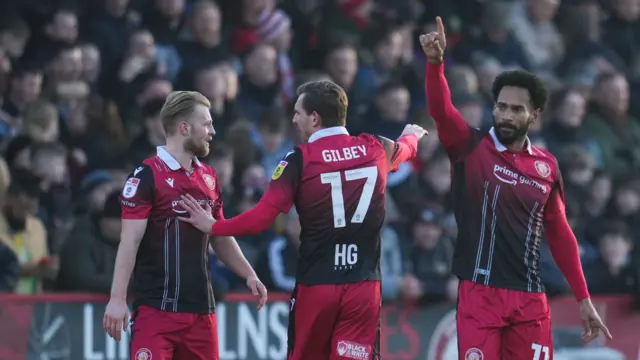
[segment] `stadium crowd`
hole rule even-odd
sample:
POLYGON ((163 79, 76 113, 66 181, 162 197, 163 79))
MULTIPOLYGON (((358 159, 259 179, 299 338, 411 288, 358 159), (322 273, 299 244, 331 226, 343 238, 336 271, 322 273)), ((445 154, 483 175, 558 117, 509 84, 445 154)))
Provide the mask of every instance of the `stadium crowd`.
MULTIPOLYGON (((120 231, 120 206, 118 197, 127 174, 145 158, 154 155, 164 136, 158 112, 171 90, 198 90, 211 101, 216 134, 207 161, 217 172, 224 189, 225 214, 228 218, 254 205, 261 196, 279 159, 293 147, 297 139, 290 121, 296 86, 309 80, 332 79, 349 93, 348 129, 353 135, 364 131, 396 139, 408 121, 422 125, 431 133, 420 142, 419 159, 389 176, 386 221, 382 234, 383 297, 388 300, 401 298, 429 303, 456 300, 458 280, 449 274, 457 228, 450 208, 450 162, 439 143, 436 128, 426 109, 424 83, 425 62, 416 35, 433 30, 435 15, 441 15, 448 29, 447 75, 455 104, 471 127, 483 128, 492 126, 491 81, 504 69, 523 68, 540 74, 553 93, 545 116, 530 131, 532 144, 554 152, 564 175, 567 214, 581 245, 583 265, 592 294, 640 294, 640 254, 634 244, 640 237, 640 75, 640 1, 636 0, 345 0, 117 0, 83 1, 5 0, 0 6, 0 140, 3 148, 0 164, 0 291, 28 294, 51 291, 109 292, 120 231)), ((299 226, 294 210, 263 235, 237 239, 270 291, 289 291, 294 288, 299 226)), ((549 295, 562 295, 570 291, 543 243, 540 262, 549 295)), ((245 286, 210 253, 213 284, 218 298, 228 290, 241 291, 245 286)))

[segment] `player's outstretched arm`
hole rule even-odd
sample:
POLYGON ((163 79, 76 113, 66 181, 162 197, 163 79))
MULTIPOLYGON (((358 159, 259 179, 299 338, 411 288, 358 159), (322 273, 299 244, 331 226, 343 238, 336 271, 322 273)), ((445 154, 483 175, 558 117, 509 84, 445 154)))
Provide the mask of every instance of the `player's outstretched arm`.
POLYGON ((553 189, 546 207, 544 217, 544 227, 551 254, 558 267, 565 277, 580 305, 580 315, 584 326, 583 341, 589 342, 597 338, 601 330, 611 340, 611 334, 592 304, 588 290, 582 267, 578 242, 568 222, 566 215, 562 179, 560 178, 555 188, 553 189))
POLYGON ((425 84, 425 88, 429 113, 435 119, 439 138, 447 152, 455 159, 463 156, 471 137, 471 129, 451 102, 451 94, 444 73, 444 52, 446 48, 446 36, 444 26, 440 17, 436 17, 437 31, 426 34, 420 36, 420 42, 427 59, 427 64, 425 84))
POLYGON ((266 192, 257 205, 245 212, 231 219, 214 220, 209 207, 205 210, 189 195, 182 197, 184 209, 189 213, 189 217, 178 218, 190 223, 202 231, 217 236, 237 236, 258 234, 268 229, 280 213, 289 211, 293 203, 302 165, 302 158, 300 152, 297 148, 285 156, 280 162, 272 175, 272 179, 266 192))
POLYGON ((403 131, 399 138, 395 142, 385 137, 377 136, 385 149, 387 157, 390 171, 396 171, 402 162, 411 160, 416 156, 418 147, 418 142, 423 136, 428 135, 428 132, 418 125, 408 124, 403 131))
POLYGON ((215 236, 241 236, 258 234, 268 229, 280 213, 278 209, 274 207, 262 200, 254 207, 235 217, 230 219, 223 219, 215 220, 211 213, 211 208, 207 205, 207 209, 203 209, 191 195, 183 195, 181 198, 183 207, 189 215, 188 217, 177 217, 181 221, 189 223, 204 233, 211 234, 215 236))

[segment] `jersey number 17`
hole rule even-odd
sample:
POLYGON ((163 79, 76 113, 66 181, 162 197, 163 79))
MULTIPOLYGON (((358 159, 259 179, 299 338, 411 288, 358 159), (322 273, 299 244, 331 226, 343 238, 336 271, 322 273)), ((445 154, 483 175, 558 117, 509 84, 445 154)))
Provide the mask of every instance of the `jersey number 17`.
MULTIPOLYGON (((375 166, 361 168, 344 171, 345 179, 347 181, 366 179, 364 184, 362 193, 358 202, 355 212, 350 221, 352 223, 362 223, 369 208, 374 191, 379 169, 375 166)), ((333 213, 334 227, 341 228, 346 226, 346 220, 344 200, 342 189, 342 183, 341 172, 331 172, 327 173, 322 173, 320 176, 322 184, 330 184, 331 188, 331 197, 333 213)))

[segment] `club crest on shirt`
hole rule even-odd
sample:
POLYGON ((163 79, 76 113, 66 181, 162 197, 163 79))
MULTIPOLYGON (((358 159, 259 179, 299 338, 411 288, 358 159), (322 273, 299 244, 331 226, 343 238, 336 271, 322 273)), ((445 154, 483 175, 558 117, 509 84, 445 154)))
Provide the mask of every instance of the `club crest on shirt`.
POLYGON ((131 177, 126 182, 123 189, 122 194, 123 197, 128 199, 134 197, 137 192, 138 187, 140 183, 140 179, 139 178, 131 177))
POLYGON ((535 161, 534 166, 539 175, 543 177, 548 177, 551 173, 551 169, 549 165, 545 162, 540 160, 536 160, 538 161, 535 161))
POLYGON ((474 347, 467 350, 465 354, 465 360, 482 360, 484 359, 483 352, 479 349, 474 347))
POLYGON ((150 350, 146 348, 142 348, 138 350, 135 355, 135 360, 152 360, 152 354, 150 350))
POLYGON ((272 175, 272 180, 277 180, 282 174, 288 163, 287 161, 280 161, 274 170, 273 174, 272 175))
POLYGON ((212 176, 208 174, 204 174, 203 177, 203 179, 207 187, 211 190, 215 190, 215 186, 216 184, 215 180, 212 176))

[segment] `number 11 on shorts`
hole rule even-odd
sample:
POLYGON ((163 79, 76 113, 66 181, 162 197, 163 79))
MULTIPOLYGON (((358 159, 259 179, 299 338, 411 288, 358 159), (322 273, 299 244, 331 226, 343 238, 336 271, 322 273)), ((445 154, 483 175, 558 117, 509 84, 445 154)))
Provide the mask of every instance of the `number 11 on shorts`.
POLYGON ((533 360, 549 360, 549 347, 547 346, 543 346, 540 344, 533 343, 531 346, 531 349, 534 350, 533 360))

